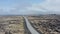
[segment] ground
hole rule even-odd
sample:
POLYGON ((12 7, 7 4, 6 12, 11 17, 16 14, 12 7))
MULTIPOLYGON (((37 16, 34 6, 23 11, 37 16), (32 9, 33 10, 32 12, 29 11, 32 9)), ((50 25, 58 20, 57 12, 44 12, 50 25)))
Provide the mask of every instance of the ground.
POLYGON ((60 15, 42 15, 40 16, 28 16, 28 18, 32 26, 38 31, 44 34, 59 34, 60 32, 60 15))
POLYGON ((24 28, 23 21, 24 23, 23 18, 22 16, 0 16, 0 33, 3 34, 7 33, 16 34, 24 34, 24 28))

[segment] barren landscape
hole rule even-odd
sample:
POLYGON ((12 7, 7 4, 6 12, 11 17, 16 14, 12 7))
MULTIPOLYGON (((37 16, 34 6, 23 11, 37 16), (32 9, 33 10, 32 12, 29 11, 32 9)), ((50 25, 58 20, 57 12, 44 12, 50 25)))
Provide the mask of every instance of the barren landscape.
POLYGON ((28 16, 28 18, 31 24, 37 31, 42 33, 43 34, 60 34, 60 15, 42 15, 40 16, 28 16))
POLYGON ((36 33, 36 32, 41 34, 60 34, 60 15, 40 15, 40 16, 25 16, 23 17, 23 16, 0 16, 0 34, 31 34, 31 33, 36 33), (31 31, 34 30, 34 31, 31 31), (31 30, 31 29, 33 29, 31 30), (34 32, 34 31, 36 31, 34 32), (30 24, 29 24, 30 23, 30 24))
POLYGON ((23 24, 24 20, 23 22, 23 17, 21 16, 0 16, 0 34, 24 34, 24 28, 23 24))

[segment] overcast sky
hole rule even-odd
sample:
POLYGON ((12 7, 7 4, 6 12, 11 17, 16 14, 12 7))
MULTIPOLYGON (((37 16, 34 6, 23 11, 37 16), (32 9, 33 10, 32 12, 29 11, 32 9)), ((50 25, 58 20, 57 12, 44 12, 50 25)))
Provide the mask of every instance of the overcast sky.
POLYGON ((14 15, 19 14, 17 15, 26 14, 51 14, 49 13, 56 14, 60 14, 60 0, 0 0, 0 15, 7 15, 12 14, 14 15))

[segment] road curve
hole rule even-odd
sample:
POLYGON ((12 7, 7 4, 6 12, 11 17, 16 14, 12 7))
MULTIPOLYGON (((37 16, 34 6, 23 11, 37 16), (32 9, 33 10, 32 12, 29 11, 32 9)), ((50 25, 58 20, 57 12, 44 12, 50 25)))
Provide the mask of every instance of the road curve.
POLYGON ((31 33, 32 34, 38 34, 40 33, 36 31, 32 26, 28 20, 27 17, 25 17, 23 16, 26 22, 27 27, 31 33))

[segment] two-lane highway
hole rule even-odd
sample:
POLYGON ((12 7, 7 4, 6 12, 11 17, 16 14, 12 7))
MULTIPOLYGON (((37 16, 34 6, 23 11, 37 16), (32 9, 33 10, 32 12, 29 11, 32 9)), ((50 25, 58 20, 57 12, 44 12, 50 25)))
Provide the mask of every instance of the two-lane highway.
POLYGON ((24 18, 26 22, 27 27, 31 33, 32 34, 38 34, 40 33, 36 31, 32 26, 28 20, 27 17, 24 17, 24 18))

